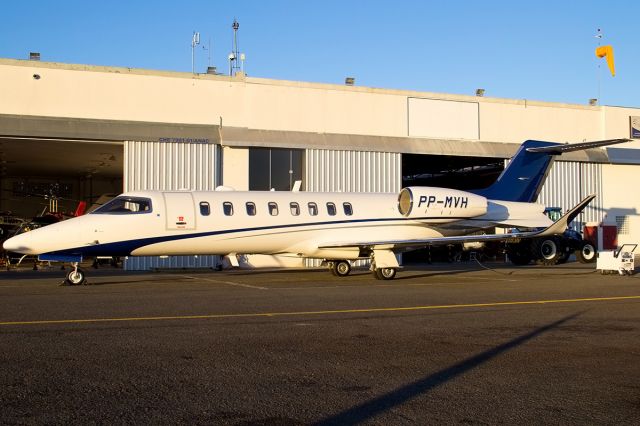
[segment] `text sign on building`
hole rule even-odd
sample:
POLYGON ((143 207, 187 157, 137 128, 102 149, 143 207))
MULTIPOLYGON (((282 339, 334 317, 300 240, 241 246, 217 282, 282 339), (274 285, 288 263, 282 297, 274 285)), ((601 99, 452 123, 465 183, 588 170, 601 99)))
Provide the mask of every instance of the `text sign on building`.
POLYGON ((630 137, 634 139, 640 139, 640 117, 635 116, 630 116, 630 137))

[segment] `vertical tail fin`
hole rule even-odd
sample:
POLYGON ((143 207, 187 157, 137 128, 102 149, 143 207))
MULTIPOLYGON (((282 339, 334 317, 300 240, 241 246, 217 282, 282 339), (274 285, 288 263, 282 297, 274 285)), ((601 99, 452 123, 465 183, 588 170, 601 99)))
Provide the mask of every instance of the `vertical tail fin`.
POLYGON ((523 202, 535 202, 546 179, 555 157, 565 152, 576 151, 622 143, 630 141, 629 139, 614 139, 573 144, 561 144, 550 142, 531 140, 525 141, 511 160, 509 164, 498 178, 494 184, 485 189, 470 191, 490 199, 523 202))
POLYGON ((529 152, 526 148, 539 148, 556 146, 557 143, 529 140, 522 144, 505 169, 498 178, 495 183, 485 189, 472 191, 489 199, 524 202, 534 202, 537 198, 552 165, 556 153, 540 152, 529 152))

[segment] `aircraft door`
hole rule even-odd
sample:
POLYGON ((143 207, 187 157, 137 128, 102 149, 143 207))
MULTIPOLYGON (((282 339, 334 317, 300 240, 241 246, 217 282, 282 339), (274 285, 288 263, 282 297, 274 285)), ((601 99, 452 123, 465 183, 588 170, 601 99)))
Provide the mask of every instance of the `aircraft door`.
POLYGON ((195 210, 193 195, 188 192, 169 192, 163 194, 166 208, 166 228, 169 230, 190 230, 195 229, 196 225, 195 210))

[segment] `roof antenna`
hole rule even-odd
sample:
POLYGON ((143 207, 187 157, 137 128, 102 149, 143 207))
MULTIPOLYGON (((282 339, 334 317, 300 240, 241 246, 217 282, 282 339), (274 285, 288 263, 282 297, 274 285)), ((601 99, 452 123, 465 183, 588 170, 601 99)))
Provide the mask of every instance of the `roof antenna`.
MULTIPOLYGON (((601 61, 597 61, 597 97, 595 98, 595 102, 591 102, 592 100, 590 99, 590 105, 595 105, 599 100, 601 101, 601 61)), ((602 30, 598 27, 596 35, 594 37, 598 39, 598 48, 601 44, 601 43, 603 36, 602 30)))
POLYGON ((200 33, 195 31, 193 33, 191 45, 192 49, 192 73, 195 74, 195 47, 200 44, 200 33))
POLYGON ((229 61, 229 76, 233 76, 240 72, 242 76, 244 72, 244 65, 245 55, 240 53, 239 54, 238 38, 238 34, 239 24, 235 17, 232 25, 233 35, 232 50, 228 57, 229 61), (240 65, 239 61, 243 61, 240 65))

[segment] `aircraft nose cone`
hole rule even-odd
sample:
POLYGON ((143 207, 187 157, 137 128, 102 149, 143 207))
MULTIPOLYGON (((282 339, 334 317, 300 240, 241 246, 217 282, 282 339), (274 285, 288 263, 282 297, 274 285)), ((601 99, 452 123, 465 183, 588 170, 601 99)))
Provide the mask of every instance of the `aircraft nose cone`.
POLYGON ((17 236, 10 238, 3 243, 3 247, 6 251, 24 254, 31 254, 31 248, 25 243, 27 243, 26 239, 21 236, 17 236))

